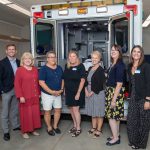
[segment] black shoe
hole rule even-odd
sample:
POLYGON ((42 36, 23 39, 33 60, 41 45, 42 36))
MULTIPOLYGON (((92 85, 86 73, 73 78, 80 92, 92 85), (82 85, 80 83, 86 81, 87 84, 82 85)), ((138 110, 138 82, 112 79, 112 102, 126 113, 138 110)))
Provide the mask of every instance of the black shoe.
POLYGON ((61 130, 58 128, 54 129, 53 127, 54 132, 58 134, 61 134, 61 130))
MULTIPOLYGON (((107 141, 111 141, 112 139, 113 138, 109 137, 108 136, 107 141)), ((118 138, 120 139, 121 137, 119 134, 118 138)))
POLYGON ((5 141, 9 141, 10 139, 10 134, 8 133, 4 133, 4 137, 3 138, 5 141))
POLYGON ((112 146, 118 144, 120 144, 120 139, 117 140, 117 141, 113 143, 107 142, 106 145, 108 146, 112 146))
POLYGON ((18 128, 14 128, 13 131, 21 130, 20 127, 16 127, 18 128))
POLYGON ((52 136, 55 136, 55 132, 52 130, 48 131, 47 129, 47 133, 52 136))
POLYGON ((138 146, 132 145, 131 148, 134 149, 140 149, 138 146))

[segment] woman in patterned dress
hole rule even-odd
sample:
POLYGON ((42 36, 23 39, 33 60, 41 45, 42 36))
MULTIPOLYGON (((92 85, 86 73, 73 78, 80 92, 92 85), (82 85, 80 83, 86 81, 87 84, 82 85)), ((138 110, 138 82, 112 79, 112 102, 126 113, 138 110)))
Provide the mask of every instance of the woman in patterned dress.
POLYGON ((129 102, 128 114, 127 121, 127 130, 129 141, 129 146, 131 146, 133 150, 134 149, 138 149, 143 148, 141 149, 146 149, 148 139, 149 135, 150 125, 150 64, 144 62, 144 52, 141 46, 137 45, 138 46, 134 46, 131 52, 131 63, 129 66, 128 71, 130 84, 131 94, 129 102))
POLYGON ((112 64, 110 68, 109 67, 108 77, 106 85, 106 103, 105 114, 109 121, 110 129, 111 127, 112 136, 106 139, 108 140, 106 144, 106 145, 111 146, 116 144, 120 144, 120 138, 119 129, 120 119, 122 119, 124 115, 124 95, 125 87, 124 89, 125 73, 125 66, 122 60, 122 55, 121 51, 120 46, 116 45, 113 45, 111 51, 111 58, 112 64))
POLYGON ((93 66, 89 68, 88 72, 87 81, 87 85, 85 89, 86 97, 86 111, 87 115, 92 117, 92 129, 91 129, 87 132, 91 135, 92 133, 94 136, 94 138, 99 137, 102 132, 103 118, 105 114, 105 94, 104 90, 105 78, 104 69, 100 66, 101 54, 99 51, 93 51, 91 55, 92 63, 93 66))

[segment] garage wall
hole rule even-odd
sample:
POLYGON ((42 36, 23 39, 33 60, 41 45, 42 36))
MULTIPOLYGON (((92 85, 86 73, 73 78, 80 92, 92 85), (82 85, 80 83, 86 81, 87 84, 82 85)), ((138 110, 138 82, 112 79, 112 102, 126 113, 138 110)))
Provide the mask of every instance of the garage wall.
MULTIPOLYGON (((29 31, 28 27, 22 27, 15 25, 5 22, 1 22, 0 20, 0 34, 5 35, 9 35, 9 36, 11 35, 25 38, 29 39, 29 31)), ((12 43, 16 44, 18 52, 17 56, 19 59, 24 51, 29 51, 30 49, 30 42, 17 42, 2 40, 0 40, 0 58, 1 60, 4 56, 5 58, 5 46, 8 44, 12 43)))

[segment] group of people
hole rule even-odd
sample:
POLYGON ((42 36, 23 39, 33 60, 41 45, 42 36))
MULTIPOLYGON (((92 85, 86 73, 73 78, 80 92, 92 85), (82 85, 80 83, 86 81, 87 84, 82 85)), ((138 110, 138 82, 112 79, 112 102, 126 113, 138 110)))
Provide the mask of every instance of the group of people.
POLYGON ((0 61, 0 89, 2 97, 2 126, 4 134, 4 140, 10 140, 9 127, 9 115, 11 115, 11 123, 13 130, 17 130, 21 129, 22 134, 25 139, 29 138, 29 133, 30 133, 36 136, 41 135, 35 130, 41 127, 40 108, 40 97, 41 97, 44 113, 44 119, 47 129, 47 133, 52 136, 56 134, 60 134, 61 132, 60 128, 58 127, 61 114, 62 103, 61 96, 64 93, 66 104, 69 108, 73 123, 72 127, 69 131, 72 137, 76 137, 80 135, 82 131, 81 128, 81 119, 80 108, 85 107, 86 113, 87 115, 92 117, 92 126, 87 133, 94 138, 101 136, 104 117, 108 119, 112 134, 107 140, 106 145, 111 146, 116 144, 120 144, 121 136, 119 131, 120 121, 124 116, 124 96, 126 79, 128 76, 130 97, 129 104, 127 122, 127 130, 129 141, 129 146, 134 149, 146 148, 149 134, 150 126, 150 65, 144 61, 144 52, 141 46, 138 45, 133 47, 130 58, 131 61, 128 67, 127 71, 122 59, 122 53, 119 45, 113 45, 111 51, 111 65, 106 72, 100 63, 102 57, 100 52, 95 50, 91 54, 92 65, 86 73, 84 65, 80 61, 77 51, 69 51, 67 62, 64 71, 62 69, 57 63, 56 53, 53 51, 49 51, 46 56, 47 62, 45 65, 40 68, 39 73, 36 67, 34 67, 34 59, 31 53, 27 52, 24 53, 21 58, 21 63, 16 57, 16 47, 14 44, 6 45, 6 53, 7 57, 0 61), (51 118, 52 110, 54 108, 54 119, 53 124, 51 118), (20 121, 19 123, 18 111, 19 109, 20 121))

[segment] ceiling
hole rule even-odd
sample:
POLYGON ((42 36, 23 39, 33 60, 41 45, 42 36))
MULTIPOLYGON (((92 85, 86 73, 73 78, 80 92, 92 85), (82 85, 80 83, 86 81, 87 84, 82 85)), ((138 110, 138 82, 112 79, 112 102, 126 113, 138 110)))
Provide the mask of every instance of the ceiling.
MULTIPOLYGON (((14 10, 8 7, 3 5, 4 4, 0 4, 0 20, 5 21, 3 22, 7 22, 18 25, 19 26, 24 26, 29 24, 29 17, 14 10)), ((65 2, 68 0, 10 0, 13 2, 20 5, 25 8, 29 10, 32 5, 40 4, 53 3, 61 2, 65 2)), ((146 19, 146 18, 150 13, 150 1, 148 0, 143 0, 144 15, 144 19, 146 19)), ((75 0, 70 0, 73 1, 77 1, 75 0)))

